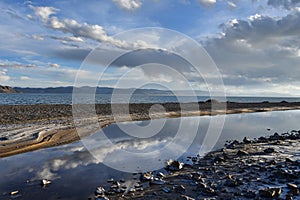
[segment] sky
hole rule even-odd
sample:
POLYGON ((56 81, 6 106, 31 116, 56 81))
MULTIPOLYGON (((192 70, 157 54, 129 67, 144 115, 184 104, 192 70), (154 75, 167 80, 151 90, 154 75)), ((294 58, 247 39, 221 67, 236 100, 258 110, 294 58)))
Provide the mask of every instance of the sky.
MULTIPOLYGON (((130 44, 126 41, 118 39, 115 35, 121 34, 132 29, 142 29, 146 27, 157 27, 175 31, 189 37, 203 47, 216 66, 224 84, 226 95, 243 96, 300 96, 300 0, 89 0, 31 1, 1 0, 0 5, 0 85, 24 87, 53 87, 74 85, 76 78, 80 77, 81 85, 91 85, 96 82, 99 86, 128 88, 136 86, 148 88, 175 88, 179 90, 185 90, 187 85, 177 78, 175 71, 187 77, 187 82, 193 78, 193 72, 188 65, 179 58, 138 39, 130 44), (105 62, 85 63, 87 67, 82 68, 85 58, 96 49, 99 49, 102 57, 124 49, 134 52, 125 59, 114 62, 114 66, 106 67, 105 62), (149 57, 169 65, 173 65, 174 73, 166 70, 162 65, 148 65, 141 68, 135 66, 137 59, 146 61, 149 57), (99 81, 99 73, 105 70, 105 75, 99 81), (115 85, 123 77, 122 84, 115 85), (144 83, 153 83, 145 86, 144 83)), ((213 84, 209 85, 203 79, 212 80, 216 77, 210 76, 198 78, 198 82, 192 81, 192 88, 198 90, 218 90, 221 86, 213 84)), ((162 40, 160 36, 148 34, 145 38, 158 38, 162 40)))

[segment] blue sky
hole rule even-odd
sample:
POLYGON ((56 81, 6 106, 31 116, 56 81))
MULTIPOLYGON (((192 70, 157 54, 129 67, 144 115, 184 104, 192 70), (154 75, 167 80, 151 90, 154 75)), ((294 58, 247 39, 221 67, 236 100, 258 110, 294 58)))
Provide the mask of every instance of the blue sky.
MULTIPOLYGON (((102 48, 109 52, 115 48, 120 48, 120 41, 115 40, 113 35, 136 28, 153 27, 159 27, 166 28, 180 32, 197 41, 209 54, 216 64, 222 76, 227 95, 237 95, 300 96, 300 5, 298 1, 286 0, 183 0, 93 0, 84 1, 78 0, 71 0, 53 1, 49 0, 39 1, 17 1, 5 0, 0 2, 0 84, 4 85, 28 87, 48 87, 73 85, 80 66, 88 53, 97 47, 102 48)), ((175 78, 164 72, 147 73, 142 69, 130 74, 128 85, 121 85, 125 87, 131 87, 135 84, 140 86, 145 80, 154 81, 162 85, 174 85, 180 89, 185 89, 185 85, 180 85, 175 78)), ((106 79, 101 82, 101 86, 114 87, 115 82, 132 68, 125 66, 116 66, 106 71, 106 79)), ((80 75, 84 80, 82 84, 88 85, 90 80, 99 79, 95 75, 95 71, 100 69, 90 66, 88 70, 79 71, 80 75)), ((199 83, 195 89, 205 90, 205 84, 199 83)))

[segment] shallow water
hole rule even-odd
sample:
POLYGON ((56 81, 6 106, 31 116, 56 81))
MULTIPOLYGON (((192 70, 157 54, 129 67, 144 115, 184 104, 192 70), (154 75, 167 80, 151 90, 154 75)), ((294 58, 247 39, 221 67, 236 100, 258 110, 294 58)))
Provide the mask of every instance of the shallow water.
MULTIPOLYGON (((16 190, 20 191, 21 199, 86 199, 92 195, 96 187, 105 184, 107 179, 112 177, 116 180, 123 178, 127 179, 133 177, 132 173, 121 172, 105 165, 115 166, 119 167, 125 171, 129 169, 138 170, 155 168, 160 164, 164 164, 165 160, 159 160, 154 156, 159 156, 173 158, 172 153, 176 154, 186 147, 186 141, 192 141, 193 143, 182 158, 188 155, 194 155, 198 152, 203 140, 211 118, 218 120, 223 116, 203 116, 201 117, 190 117, 166 120, 162 119, 154 121, 154 126, 164 125, 162 129, 154 136, 146 138, 151 133, 147 132, 145 128, 149 127, 149 121, 141 122, 122 123, 120 127, 115 124, 105 128, 101 136, 100 132, 90 136, 84 140, 84 144, 93 151, 96 158, 91 155, 86 149, 81 142, 76 142, 68 145, 60 146, 22 154, 0 159, 0 168, 1 172, 0 187, 0 199, 10 199, 9 192, 16 190), (172 149, 164 147, 173 142, 176 135, 177 131, 180 126, 184 127, 183 132, 184 136, 174 142, 178 145, 172 149), (40 185, 40 180, 45 178, 52 180, 51 184, 43 189, 40 185), (199 127, 195 139, 191 130, 197 126, 199 122, 199 127), (140 139, 136 137, 139 132, 144 139, 140 139), (106 141, 106 137, 110 139, 110 143, 106 141), (125 134, 127 130, 131 135, 125 134), (123 155, 135 155, 127 157, 123 155), (159 154, 150 154, 154 152, 159 154), (126 154, 122 154, 124 150, 126 154)), ((241 140, 246 136, 253 138, 266 135, 300 129, 299 119, 300 115, 300 111, 279 111, 275 112, 257 113, 227 115, 225 124, 219 138, 215 138, 215 142, 214 149, 221 148, 227 139, 236 139, 241 140), (268 131, 269 127, 272 131, 268 131)))
MULTIPOLYGON (((72 104, 72 94, 68 93, 63 93, 57 94, 53 93, 49 93, 33 94, 26 93, 24 94, 0 94, 0 105, 15 105, 38 104, 72 104)), ((181 96, 177 98, 176 96, 149 95, 135 94, 131 96, 130 103, 155 103, 178 102, 184 103, 189 102, 195 102, 195 98, 198 101, 206 101, 212 97, 206 96, 198 96, 197 98, 189 96, 181 96)), ((264 102, 262 101, 277 102, 285 101, 290 102, 300 102, 300 97, 227 97, 227 101, 240 102, 264 102)), ((84 94, 81 99, 79 94, 78 98, 77 96, 79 102, 84 103, 93 103, 106 104, 111 102, 111 95, 105 94, 96 94, 94 99, 88 99, 84 94)), ((124 96, 121 95, 114 98, 114 103, 126 103, 124 96)))

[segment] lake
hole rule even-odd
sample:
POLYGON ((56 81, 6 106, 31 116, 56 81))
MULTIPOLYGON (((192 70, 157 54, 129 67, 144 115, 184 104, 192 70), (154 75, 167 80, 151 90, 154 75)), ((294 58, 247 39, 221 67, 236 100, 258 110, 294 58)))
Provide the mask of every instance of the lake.
MULTIPOLYGON (((0 105, 14 105, 37 104, 67 104, 72 105, 72 94, 69 93, 65 94, 4 94, 0 94, 0 105)), ((180 100, 175 96, 170 96, 148 95, 142 95, 136 94, 131 97, 130 102, 133 103, 155 103, 178 102, 184 103, 191 102, 195 102, 195 98, 190 96, 180 96, 180 100)), ((300 102, 300 97, 227 97, 227 101, 240 102, 261 102, 265 101, 274 102, 279 102, 283 101, 292 102, 300 102)), ((106 104, 111 102, 111 95, 105 94, 96 94, 95 99, 86 99, 86 95, 82 95, 82 100, 79 100, 79 102, 93 103, 95 102, 101 104, 106 104)), ((114 99, 114 103, 126 103, 123 96, 120 95, 114 99)), ((205 101, 211 98, 208 96, 198 96, 196 101, 205 101)))
MULTIPOLYGON (((163 128, 155 135, 148 138, 144 134, 142 138, 127 134, 122 131, 122 127, 129 131, 133 130, 135 126, 146 127, 149 125, 149 121, 124 123, 120 126, 113 124, 102 131, 103 134, 100 138, 98 132, 84 139, 84 142, 75 142, 71 144, 39 150, 9 157, 0 159, 0 168, 1 172, 0 187, 0 199, 10 199, 9 192, 19 190, 22 199, 86 199, 93 196, 96 187, 101 186, 106 184, 107 179, 112 178, 118 180, 121 178, 130 179, 135 175, 120 171, 107 166, 130 166, 137 171, 153 167, 154 169, 157 161, 155 157, 143 157, 149 162, 138 162, 139 157, 124 157, 119 155, 118 151, 123 150, 130 153, 139 153, 142 155, 158 150, 164 152, 164 146, 174 138, 180 123, 184 123, 186 125, 184 130, 185 136, 181 141, 192 140, 192 145, 188 147, 186 153, 179 158, 186 161, 186 156, 190 155, 194 156, 200 148, 210 121, 213 118, 218 120, 221 116, 202 116, 200 117, 191 117, 168 119, 163 119, 153 120, 159 125, 163 121, 163 128), (49 179, 53 182, 43 189, 40 185, 41 179, 49 179), (96 158, 89 153, 83 143, 91 149, 96 149, 97 154, 96 158), (199 123, 195 137, 190 131, 194 128, 194 125, 199 123), (112 144, 108 143, 101 139, 104 135, 110 139, 112 144)), ((214 149, 222 148, 226 140, 231 139, 241 140, 246 136, 253 138, 265 135, 269 135, 275 132, 281 133, 300 129, 299 119, 300 117, 300 111, 278 111, 274 112, 241 114, 226 115, 226 121, 219 138, 216 138, 214 149)), ((172 149, 178 153, 179 149, 172 149)), ((201 156, 205 153, 201 151, 201 156)), ((169 158, 173 158, 171 154, 169 158)))

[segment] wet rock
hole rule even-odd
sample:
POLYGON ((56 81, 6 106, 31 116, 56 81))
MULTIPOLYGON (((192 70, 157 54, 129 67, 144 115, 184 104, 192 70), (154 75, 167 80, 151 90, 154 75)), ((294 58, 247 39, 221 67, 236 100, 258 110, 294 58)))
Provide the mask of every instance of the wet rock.
POLYGON ((15 191, 9 192, 11 193, 9 194, 13 196, 19 194, 19 191, 17 190, 15 191))
POLYGON ((143 181, 149 181, 153 180, 153 176, 151 172, 147 172, 149 173, 145 173, 141 175, 140 180, 143 181))
POLYGON ((285 162, 288 163, 294 163, 294 161, 292 159, 288 158, 286 158, 285 162))
POLYGON ((287 186, 289 189, 298 189, 298 186, 294 184, 290 183, 288 183, 287 186))
POLYGON ((226 180, 224 184, 225 186, 230 187, 235 187, 239 185, 237 181, 235 180, 226 180))
POLYGON ((244 137, 243 141, 246 145, 247 144, 251 143, 251 141, 249 137, 244 137))
POLYGON ((197 162, 198 160, 198 158, 196 157, 192 157, 192 162, 197 162))
POLYGON ((165 168, 171 171, 178 171, 182 169, 184 164, 182 162, 170 160, 170 161, 167 162, 167 167, 165 168))
POLYGON ((102 187, 98 187, 97 189, 96 187, 95 195, 104 195, 105 193, 105 189, 102 187))
POLYGON ((0 137, 0 141, 7 141, 9 139, 6 137, 0 137))
POLYGON ((159 172, 155 175, 160 178, 162 178, 166 176, 161 172, 159 172))
POLYGON ((176 185, 172 188, 178 193, 184 194, 186 192, 186 188, 182 185, 176 185))
POLYGON ((163 191, 166 193, 170 193, 172 191, 167 187, 163 187, 162 190, 163 191))
POLYGON ((100 196, 102 197, 96 197, 95 200, 109 200, 109 198, 105 196, 100 196))
POLYGON ((203 188, 207 188, 207 185, 204 183, 198 183, 198 188, 203 189, 203 188))
POLYGON ((239 156, 244 156, 249 155, 249 153, 243 150, 239 150, 236 155, 239 156))
POLYGON ((121 183, 125 183, 125 180, 124 179, 120 179, 119 182, 121 183))
POLYGON ((214 162, 224 162, 226 160, 220 156, 216 156, 214 159, 214 162))
POLYGON ((291 194, 287 194, 285 200, 293 200, 293 195, 291 194))
POLYGON ((260 137, 256 140, 259 142, 268 142, 270 140, 268 138, 261 136, 263 137, 260 137))
POLYGON ((41 180, 41 185, 44 186, 51 184, 51 181, 46 179, 42 179, 44 180, 41 180))
POLYGON ((278 133, 274 133, 273 135, 269 137, 271 141, 272 140, 278 140, 282 139, 282 135, 281 137, 278 133))
POLYGON ((235 140, 234 141, 230 143, 225 145, 227 148, 232 149, 237 145, 240 144, 239 141, 235 140))
POLYGON ((166 181, 158 179, 155 179, 150 182, 152 185, 163 185, 167 182, 166 181))
POLYGON ((259 191, 259 196, 265 198, 274 198, 279 197, 282 191, 281 188, 268 188, 260 190, 259 191))
POLYGON ((180 200, 196 200, 193 198, 185 195, 181 195, 179 199, 180 200))
POLYGON ((204 191, 202 192, 210 196, 212 196, 216 195, 216 193, 214 189, 210 187, 206 187, 208 188, 205 188, 201 191, 204 191))
POLYGON ((113 184, 111 186, 112 189, 117 189, 121 187, 121 184, 117 181, 113 182, 113 184))
POLYGON ((264 150, 264 153, 271 154, 269 153, 274 153, 275 151, 275 149, 273 148, 268 148, 264 150))
POLYGON ((256 197, 256 193, 255 192, 251 190, 246 190, 248 191, 244 191, 243 194, 244 197, 254 199, 256 197))
POLYGON ((109 183, 111 183, 115 181, 113 180, 115 179, 111 178, 106 181, 109 183))

